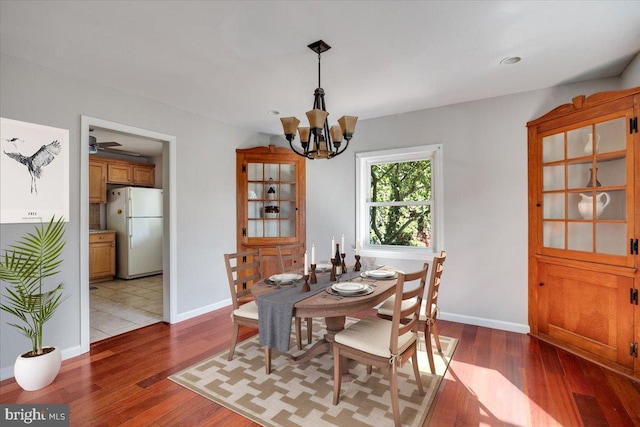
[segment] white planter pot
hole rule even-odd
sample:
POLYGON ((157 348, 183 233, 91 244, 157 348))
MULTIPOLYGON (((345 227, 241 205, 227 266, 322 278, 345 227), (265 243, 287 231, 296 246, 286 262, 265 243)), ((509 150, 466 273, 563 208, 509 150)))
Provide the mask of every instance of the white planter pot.
MULTIPOLYGON (((26 391, 31 391, 38 390, 47 386, 53 382, 59 372, 61 365, 61 354, 59 348, 55 348, 51 352, 35 357, 25 357, 21 355, 17 357, 14 367, 14 374, 16 382, 26 391)), ((53 348, 51 347, 42 347, 45 348, 53 348)))

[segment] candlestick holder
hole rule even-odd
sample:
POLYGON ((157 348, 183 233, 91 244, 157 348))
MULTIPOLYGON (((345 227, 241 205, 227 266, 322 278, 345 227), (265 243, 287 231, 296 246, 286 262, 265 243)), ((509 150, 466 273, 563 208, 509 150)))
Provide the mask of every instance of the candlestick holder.
POLYGON ((336 274, 337 266, 337 262, 338 262, 335 258, 331 258, 331 263, 332 265, 330 277, 330 281, 336 281, 337 279, 336 274))
POLYGON ((345 261, 346 253, 341 253, 341 270, 342 274, 345 274, 347 271, 345 261))
POLYGON ((309 292, 310 290, 310 286, 308 282, 309 276, 309 274, 307 274, 303 276, 304 279, 304 283, 302 287, 302 292, 309 292))
POLYGON ((360 271, 361 267, 360 258, 362 257, 359 255, 355 255, 356 262, 354 266, 354 270, 352 271, 360 271))
POLYGON ((317 266, 315 265, 317 264, 312 264, 310 265, 311 269, 310 278, 310 283, 312 284, 316 284, 317 282, 317 277, 315 271, 317 266))

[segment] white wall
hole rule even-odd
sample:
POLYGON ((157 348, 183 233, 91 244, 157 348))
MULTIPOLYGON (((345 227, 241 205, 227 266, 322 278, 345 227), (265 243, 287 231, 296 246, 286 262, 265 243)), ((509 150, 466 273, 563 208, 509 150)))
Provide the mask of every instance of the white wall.
MULTIPOLYGON (((540 90, 392 116, 360 121, 348 152, 330 161, 316 160, 307 162, 307 245, 314 244, 321 254, 328 254, 331 236, 345 234, 348 247, 355 241, 355 152, 443 143, 444 167, 444 248, 447 252, 440 302, 441 318, 528 333, 527 266, 527 122, 538 117, 578 95, 620 89, 620 79, 607 79, 590 82, 540 90)), ((378 260, 384 264, 395 265, 407 271, 419 268, 421 261, 378 260)))
POLYGON ((628 88, 640 86, 640 53, 638 53, 628 66, 625 69, 621 77, 621 88, 628 88))
MULTIPOLYGON (((2 54, 0 58, 0 116, 8 118, 68 129, 70 133, 70 211, 62 271, 58 278, 65 283, 68 298, 45 328, 45 343, 61 347, 64 355, 78 354, 80 342, 80 288, 89 284, 80 282, 80 253, 89 249, 80 245, 80 183, 87 176, 80 176, 80 116, 85 115, 176 136, 177 178, 177 304, 178 318, 186 318, 226 302, 229 296, 222 254, 235 250, 235 148, 267 144, 265 138, 250 132, 105 87, 2 54)), ((16 357, 29 349, 29 341, 6 323, 14 320, 6 313, 0 311, 0 374, 2 378, 12 375, 12 367, 16 357)), ((0 248, 5 248, 34 226, 2 224, 0 228, 0 248)))

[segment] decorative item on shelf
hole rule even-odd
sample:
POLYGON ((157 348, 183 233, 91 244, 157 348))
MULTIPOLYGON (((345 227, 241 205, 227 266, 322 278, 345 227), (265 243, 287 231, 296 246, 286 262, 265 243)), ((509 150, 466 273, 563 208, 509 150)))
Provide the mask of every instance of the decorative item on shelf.
MULTIPOLYGON (((586 187, 589 188, 593 187, 593 179, 594 181, 593 169, 591 168, 589 168, 589 177, 586 187)), ((597 174, 598 168, 596 168, 596 176, 595 174, 596 187, 601 187, 601 183, 599 182, 597 178, 597 174)))
MULTIPOLYGON (((578 204, 578 208, 579 212, 583 218, 589 220, 593 219, 594 207, 593 202, 594 198, 593 196, 589 196, 583 193, 579 193, 582 198, 578 204)), ((596 219, 600 217, 605 207, 609 204, 610 200, 610 196, 605 192, 600 192, 595 197, 596 201, 595 210, 596 219), (604 202, 601 200, 604 196, 604 202)))
POLYGON ((267 191, 267 199, 271 200, 275 200, 276 198, 276 191, 273 184, 273 178, 269 178, 269 185, 270 185, 267 191))
POLYGON ((594 134, 590 133, 586 135, 585 136, 586 144, 584 148, 584 150, 585 154, 590 155, 598 152, 600 138, 600 134, 596 134, 595 148, 595 152, 594 149, 593 135, 594 134))
POLYGON ((330 159, 344 152, 353 136, 357 119, 357 116, 342 116, 338 121, 338 125, 329 127, 327 119, 329 114, 326 110, 324 98, 324 91, 321 86, 321 54, 332 47, 326 44, 323 40, 307 45, 310 49, 318 54, 318 86, 314 93, 314 99, 313 110, 306 112, 310 127, 297 127, 300 122, 296 117, 281 118, 285 136, 294 152, 299 155, 309 159, 322 158, 330 159), (293 146, 296 130, 298 131, 303 152, 293 146), (343 138, 347 141, 344 147, 340 149, 343 138), (309 141, 313 134, 313 142, 309 141))
POLYGON ((253 200, 258 199, 257 193, 254 191, 249 191, 248 198, 249 196, 249 199, 253 200))
POLYGON ((275 219, 279 217, 279 207, 277 206, 265 206, 264 209, 264 218, 271 219, 275 219))

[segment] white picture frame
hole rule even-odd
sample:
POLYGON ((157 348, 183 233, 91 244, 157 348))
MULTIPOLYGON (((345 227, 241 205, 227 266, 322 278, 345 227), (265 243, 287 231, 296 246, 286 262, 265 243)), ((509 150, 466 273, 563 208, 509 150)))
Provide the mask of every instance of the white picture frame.
POLYGON ((69 130, 4 118, 0 118, 0 223, 31 223, 48 222, 53 216, 57 218, 62 217, 69 222, 69 130))

